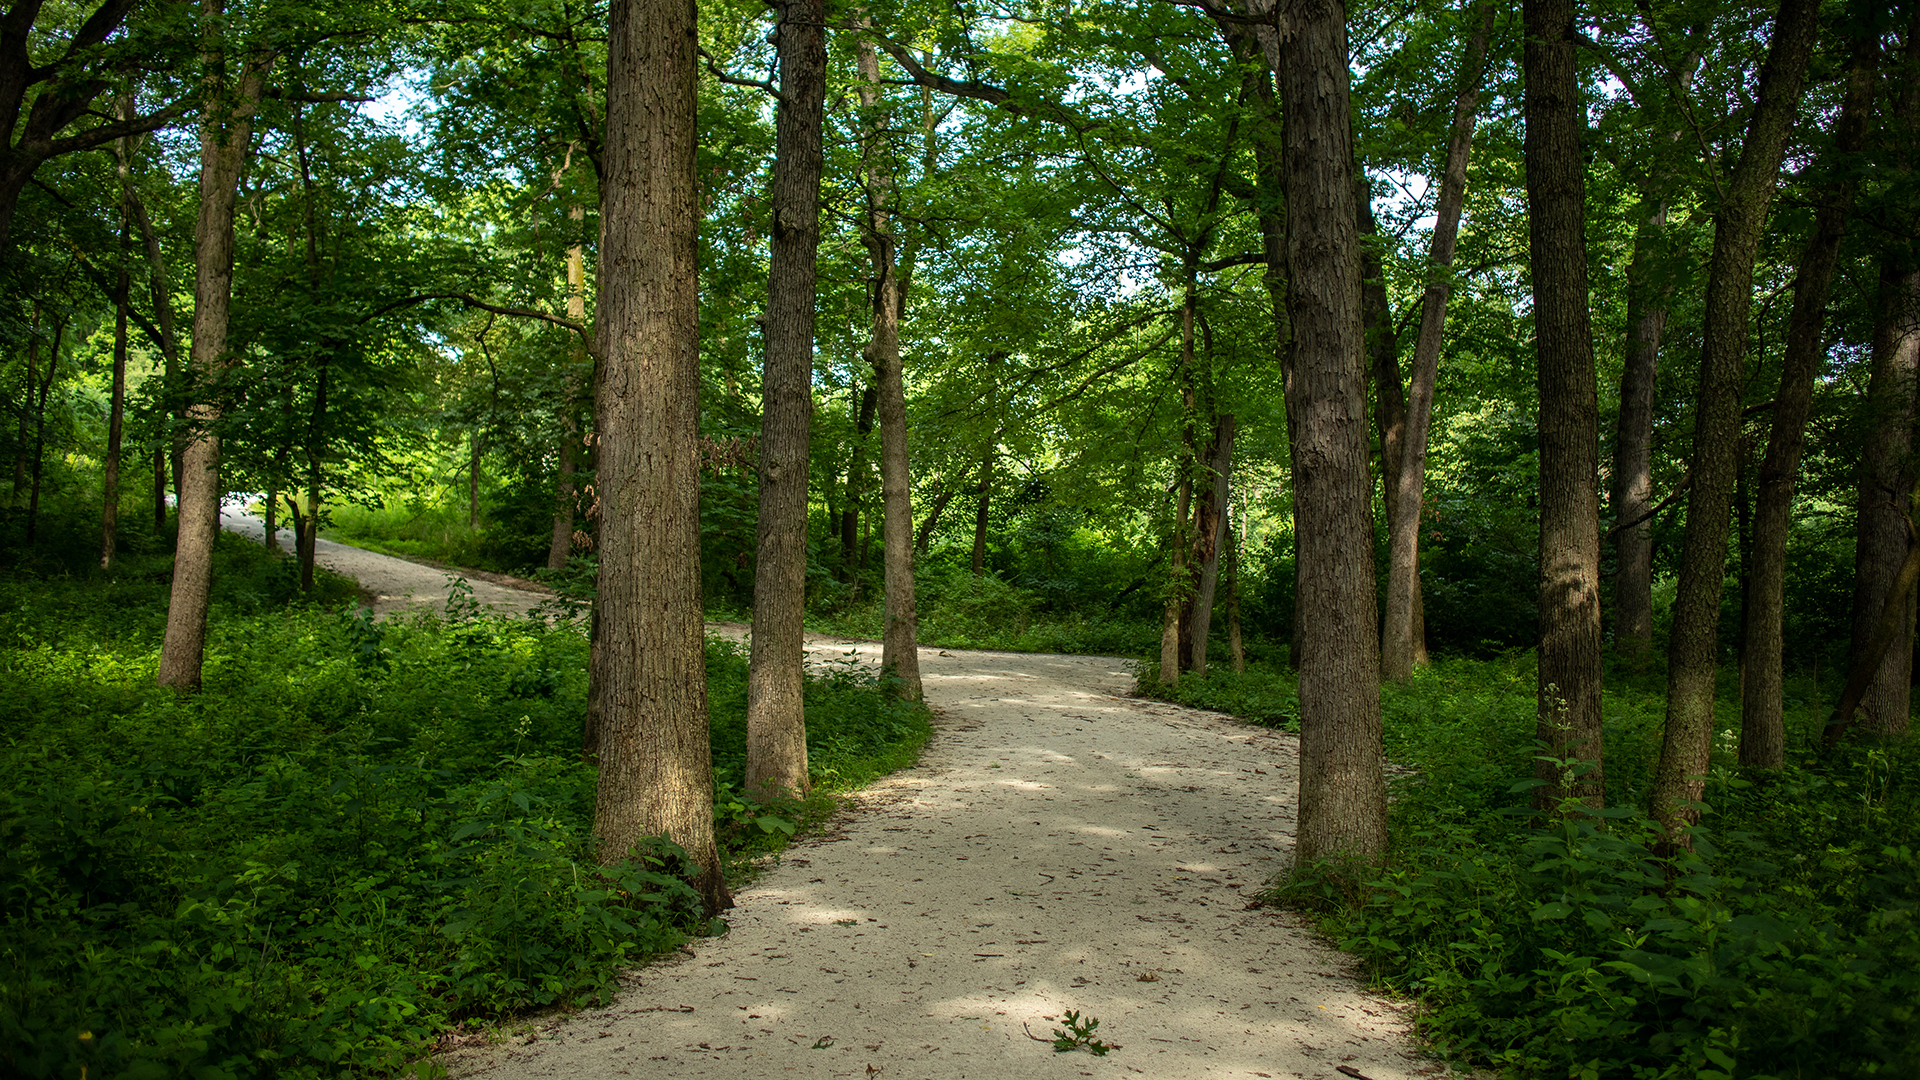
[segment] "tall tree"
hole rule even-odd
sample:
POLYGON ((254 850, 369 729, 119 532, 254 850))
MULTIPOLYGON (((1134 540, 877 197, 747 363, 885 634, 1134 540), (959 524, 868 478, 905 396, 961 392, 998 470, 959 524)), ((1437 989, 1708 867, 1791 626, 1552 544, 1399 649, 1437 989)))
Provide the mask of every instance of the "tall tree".
POLYGON ((1548 748, 1536 765, 1536 805, 1546 810, 1570 795, 1598 805, 1603 797, 1601 729, 1601 655, 1597 467, 1597 386, 1590 330, 1585 231, 1584 159, 1580 147, 1585 111, 1577 83, 1574 0, 1529 0, 1524 4, 1525 140, 1530 260, 1539 375, 1540 532, 1539 549, 1541 639, 1538 664, 1537 739, 1548 748), (1594 767, 1568 785, 1553 760, 1574 756, 1594 763, 1594 767))
POLYGON ((868 248, 872 265, 872 335, 865 356, 874 368, 878 415, 882 441, 881 464, 883 518, 884 612, 882 669, 894 682, 896 694, 913 701, 923 696, 917 649, 918 620, 914 586, 909 445, 899 330, 905 284, 898 272, 890 199, 893 179, 883 143, 883 121, 877 110, 881 83, 877 51, 871 41, 863 37, 859 47, 860 99, 869 127, 864 148, 867 202, 862 239, 868 248))
MULTIPOLYGON (((561 396, 561 438, 553 520, 550 536, 547 565, 550 570, 563 570, 571 556, 574 544, 574 522, 577 496, 576 483, 581 445, 580 434, 576 418, 579 407, 578 371, 586 360, 584 336, 575 339, 569 373, 563 381, 561 396)), ((567 315, 573 322, 585 324, 585 271, 584 238, 576 235, 574 243, 569 246, 566 261, 567 287, 567 315)), ((582 226, 585 208, 576 202, 569 210, 569 220, 577 232, 582 226)))
MULTIPOLYGON (((1404 680, 1425 656, 1418 571, 1419 526, 1424 497, 1425 469, 1435 387, 1451 284, 1451 271, 1466 194, 1468 162, 1495 8, 1489 0, 1473 0, 1466 19, 1470 28, 1456 82, 1453 120, 1447 145, 1428 256, 1427 279, 1420 303, 1420 325, 1413 359, 1404 430, 1395 456, 1386 465, 1395 496, 1387 501, 1389 520, 1388 578, 1382 652, 1383 675, 1390 680, 1404 680)), ((1399 378, 1397 364, 1392 373, 1397 392, 1399 378)))
POLYGON ((603 862, 625 860, 644 836, 666 836, 686 850, 700 869, 695 883, 710 913, 731 906, 715 843, 699 562, 698 348, 695 17, 692 0, 616 0, 610 14, 600 253, 602 266, 595 339, 601 351, 596 402, 599 461, 597 487, 603 504, 596 611, 600 627, 590 690, 597 719, 599 775, 595 828, 603 862))
POLYGON ((1744 142, 1714 218, 1714 245, 1705 300, 1705 323, 1694 433, 1687 520, 1669 650, 1668 711, 1652 795, 1652 810, 1674 843, 1685 843, 1684 830, 1696 820, 1713 737, 1718 624, 1737 459, 1745 353, 1748 349, 1754 267, 1790 125, 1795 114, 1818 25, 1818 0, 1783 0, 1778 10, 1744 142))
POLYGON ((772 196, 773 225, 758 470, 760 494, 748 692, 746 788, 755 797, 805 796, 809 789, 803 686, 807 513, 822 146, 826 81, 824 0, 788 0, 781 7, 776 31, 781 73, 780 99, 776 107, 776 152, 772 196))
MULTIPOLYGON (((1260 26, 1261 47, 1278 81, 1283 117, 1288 321, 1292 355, 1287 387, 1297 544, 1301 774, 1295 857, 1302 864, 1320 860, 1380 861, 1386 850, 1386 806, 1378 675, 1378 636, 1373 577, 1365 390, 1366 372, 1351 126, 1350 79, 1344 2, 1330 0, 1287 10, 1292 33, 1284 38, 1260 26)), ((1251 6, 1254 16, 1272 15, 1277 5, 1265 0, 1251 6)))
POLYGON ((200 12, 211 40, 203 53, 205 94, 199 126, 200 155, 199 208, 195 234, 195 303, 189 365, 200 385, 199 400, 187 410, 191 429, 178 471, 178 533, 166 628, 157 678, 159 685, 185 691, 200 687, 215 535, 219 527, 221 438, 213 428, 219 417, 209 390, 226 365, 234 262, 234 215, 238 183, 250 149, 254 117, 276 54, 263 46, 241 46, 236 57, 221 38, 224 0, 201 0, 200 12))
POLYGON ((1740 763, 1751 768, 1781 768, 1785 760, 1783 673, 1783 622, 1785 569, 1792 508, 1816 378, 1823 358, 1827 303, 1849 217, 1857 194, 1858 156, 1866 146, 1879 43, 1863 26, 1854 26, 1845 78, 1845 91, 1831 147, 1819 165, 1826 173, 1812 230, 1798 263, 1778 391, 1774 399, 1766 449, 1758 471, 1758 492, 1743 618, 1740 763))
MULTIPOLYGON (((1880 735, 1905 734, 1910 724, 1915 609, 1913 585, 1907 582, 1904 594, 1894 591, 1912 540, 1915 398, 1920 381, 1920 255, 1908 222, 1900 234, 1886 239, 1879 260, 1865 417, 1866 436, 1858 476, 1850 668, 1863 669, 1878 659, 1857 707, 1863 719, 1852 727, 1880 735), (1905 612, 1888 648, 1875 650, 1876 627, 1882 607, 1897 603, 1905 612)), ((1920 124, 1920 9, 1916 9, 1906 29, 1905 56, 1898 69, 1900 89, 1892 105, 1889 130, 1896 133, 1888 170, 1910 185, 1914 162, 1910 141, 1920 124)))

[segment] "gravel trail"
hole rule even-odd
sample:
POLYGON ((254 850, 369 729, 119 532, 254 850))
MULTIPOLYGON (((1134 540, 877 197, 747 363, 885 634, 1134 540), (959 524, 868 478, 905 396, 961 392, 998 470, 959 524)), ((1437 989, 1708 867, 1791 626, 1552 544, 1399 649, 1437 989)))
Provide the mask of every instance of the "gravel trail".
MULTIPOLYGON (((1297 738, 1194 710, 1132 698, 1125 662, 1117 659, 921 649, 923 680, 937 730, 920 764, 862 791, 824 833, 798 842, 735 900, 730 933, 628 974, 613 1005, 539 1023, 498 1045, 465 1045, 442 1056, 454 1075, 500 1080, 631 1076, 659 1080, 782 1077, 861 1080, 995 1080, 1141 1076, 1162 1080, 1226 1077, 1399 1080, 1448 1074, 1416 1049, 1407 1010, 1362 990, 1346 957, 1314 938, 1292 915, 1248 907, 1248 899, 1290 854, 1297 787, 1297 738), (1054 1052, 1049 1039, 1068 1009, 1101 1021, 1093 1036, 1117 1047, 1105 1056, 1054 1052)), ((378 595, 381 614, 445 601, 448 573, 322 540, 317 557, 378 595)), ((810 661, 878 663, 877 643, 813 639, 810 661)), ((472 580, 479 602, 524 612, 545 595, 472 580)), ((234 508, 227 526, 261 536, 261 523, 234 508)))

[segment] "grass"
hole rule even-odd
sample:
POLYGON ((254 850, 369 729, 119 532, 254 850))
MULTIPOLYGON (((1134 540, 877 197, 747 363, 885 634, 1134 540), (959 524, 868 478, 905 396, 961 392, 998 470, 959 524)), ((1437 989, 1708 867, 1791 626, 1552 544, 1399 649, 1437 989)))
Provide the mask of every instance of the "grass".
MULTIPOLYGON (((964 568, 944 568, 920 575, 916 582, 920 645, 927 647, 1137 657, 1159 648, 1158 624, 1119 613, 1079 609, 1057 610, 1045 605, 1031 592, 989 573, 976 578, 964 568)), ((817 607, 808 613, 808 629, 824 633, 876 639, 884 632, 884 609, 878 596, 827 611, 817 607)))
MULTIPOLYGON (((0 767, 9 779, 0 807, 0 1074, 30 1077, 113 1076, 315 1076, 431 1069, 421 1049, 453 1022, 605 1000, 618 969, 707 931, 677 849, 663 842, 627 862, 601 867, 591 838, 595 771, 578 759, 588 646, 579 628, 476 615, 456 605, 449 614, 377 622, 347 607, 301 599, 285 561, 237 538, 221 540, 203 692, 185 697, 152 686, 164 618, 168 561, 163 554, 129 555, 109 577, 26 551, 0 579, 0 767)), ((911 761, 930 731, 925 710, 888 701, 872 678, 846 669, 808 683, 809 749, 821 794, 800 806, 752 807, 736 796, 743 749, 745 661, 731 644, 708 644, 718 830, 736 875, 832 806, 831 797, 911 761)), ((328 603, 351 600, 351 583, 322 577, 328 603)))
MULTIPOLYGON (((1270 897, 1310 911, 1333 940, 1360 957, 1377 986, 1417 998, 1420 1031, 1450 1058, 1515 1077, 1632 1078, 1790 1078, 1920 1076, 1920 752, 1909 742, 1817 750, 1820 696, 1807 681, 1789 687, 1790 763, 1778 773, 1742 773, 1734 763, 1736 722, 1728 676, 1705 811, 1691 851, 1665 855, 1645 813, 1664 711, 1660 690, 1642 678, 1612 677, 1604 701, 1608 809, 1596 813, 1571 804, 1545 822, 1531 814, 1535 674, 1530 653, 1486 661, 1442 660, 1381 695, 1388 758, 1411 768, 1392 781, 1390 863, 1360 883, 1312 866, 1279 883, 1270 897)), ((1291 676, 1258 667, 1243 675, 1217 671, 1166 694, 1142 678, 1148 693, 1286 726, 1293 722, 1291 676)))

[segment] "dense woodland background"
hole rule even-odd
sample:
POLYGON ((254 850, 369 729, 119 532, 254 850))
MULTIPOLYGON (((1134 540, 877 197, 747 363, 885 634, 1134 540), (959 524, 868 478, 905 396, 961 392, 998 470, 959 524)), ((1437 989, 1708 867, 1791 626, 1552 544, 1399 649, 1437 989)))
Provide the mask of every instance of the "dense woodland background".
POLYGON ((703 4, 695 51, 649 53, 607 29, 685 6, 529 2, 15 4, 0 24, 0 460, 12 466, 4 510, 8 757, 21 779, 0 812, 8 918, 0 1032, 9 1068, 52 1077, 86 1059, 116 1075, 203 1065, 236 1074, 397 1068, 445 1023, 604 990, 613 963, 710 925, 731 859, 821 811, 812 787, 839 788, 908 759, 925 730, 906 642, 1141 656, 1141 689, 1303 732, 1303 865, 1279 893, 1311 910, 1388 985, 1423 995, 1427 1030, 1445 1052, 1527 1076, 1894 1075, 1914 1068, 1920 867, 1907 735, 1914 678, 1916 373, 1920 371, 1920 7, 1910 2, 1361 3, 703 4), (669 721, 619 713, 588 624, 511 625, 463 608, 404 627, 328 612, 351 592, 312 565, 316 533, 444 564, 538 576, 619 628, 634 583, 598 560, 656 517, 608 463, 653 448, 675 462, 699 529, 677 611, 888 637, 889 677, 801 681, 797 661, 688 646, 675 677, 720 780, 651 809, 607 788, 624 734, 669 721), (672 158, 618 111, 659 88, 687 90, 685 235, 697 275, 622 230, 655 212, 630 177, 672 158), (603 863, 662 889, 576 886, 565 927, 481 901, 494 886, 603 863), (203 537, 215 439, 218 483, 301 537, 286 561, 203 537), (637 376, 654 332, 631 320, 643 278, 687 302, 683 383, 637 376), (454 663, 496 672, 501 696, 441 710, 405 699, 406 682, 454 663), (445 815, 447 845, 373 867, 359 853, 408 814, 445 815), (380 895, 422 909, 373 951, 339 920, 380 895), (672 431, 645 438, 609 404, 615 381, 659 398, 672 431), (246 979, 277 918, 306 926, 246 979), (686 847, 625 861, 633 836, 664 832, 686 847), (1388 810, 1382 758, 1415 767, 1388 810), (469 934, 453 976, 421 958, 469 934), (84 963, 43 943, 93 940, 84 963))

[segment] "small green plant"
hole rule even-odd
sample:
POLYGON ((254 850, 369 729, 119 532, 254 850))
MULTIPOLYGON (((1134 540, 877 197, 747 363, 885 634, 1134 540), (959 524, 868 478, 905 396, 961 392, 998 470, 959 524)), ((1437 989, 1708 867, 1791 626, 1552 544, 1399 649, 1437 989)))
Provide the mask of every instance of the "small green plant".
POLYGON ((1052 1043, 1055 1053, 1064 1053, 1083 1049, 1096 1056, 1102 1056, 1120 1047, 1095 1037, 1094 1033, 1101 1023, 1097 1018, 1082 1016, 1078 1011, 1068 1010, 1063 1017, 1064 1028, 1054 1028, 1052 1043))

